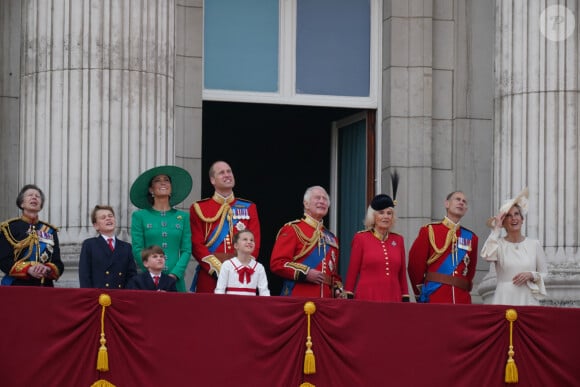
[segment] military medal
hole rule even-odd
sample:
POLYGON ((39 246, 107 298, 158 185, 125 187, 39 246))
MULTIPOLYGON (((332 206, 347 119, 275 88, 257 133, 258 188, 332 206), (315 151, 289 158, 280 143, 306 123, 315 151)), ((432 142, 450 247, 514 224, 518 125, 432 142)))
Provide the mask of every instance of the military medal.
POLYGON ((466 254, 464 258, 463 257, 463 261, 465 265, 465 266, 462 272, 462 275, 465 276, 467 275, 468 271, 469 271, 468 266, 470 263, 470 259, 469 255, 466 254))
POLYGON ((457 245, 458 243, 458 248, 468 251, 470 251, 472 250, 471 241, 470 239, 459 237, 458 240, 457 245))

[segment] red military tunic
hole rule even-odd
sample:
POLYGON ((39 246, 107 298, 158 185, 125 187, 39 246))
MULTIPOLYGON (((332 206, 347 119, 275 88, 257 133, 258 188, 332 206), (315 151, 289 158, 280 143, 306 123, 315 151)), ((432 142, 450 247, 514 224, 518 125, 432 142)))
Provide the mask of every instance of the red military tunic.
POLYGON ((421 302, 440 303, 450 303, 467 304, 471 303, 470 291, 476 268, 478 247, 478 239, 476 235, 445 217, 441 222, 433 223, 422 227, 409 252, 408 273, 416 295, 420 293, 417 285, 430 286, 441 284, 433 293, 429 295, 428 300, 421 302), (442 266, 448 264, 447 258, 453 251, 453 257, 457 257, 457 254, 464 255, 462 259, 456 259, 457 267, 449 274, 438 273, 442 266), (471 239, 461 237, 462 230, 471 235, 471 239))
POLYGON ((214 293, 217 281, 211 274, 218 274, 221 267, 221 262, 234 256, 235 252, 232 239, 234 234, 241 230, 248 229, 254 234, 255 246, 253 256, 258 257, 260 245, 260 226, 256 204, 249 201, 231 196, 226 199, 215 192, 214 197, 201 200, 192 204, 190 208, 190 220, 192 236, 192 254, 199 264, 201 268, 198 275, 196 291, 202 293, 214 293), (218 236, 224 234, 223 238, 218 236))
POLYGON ((338 273, 338 241, 335 235, 326 229, 321 223, 306 214, 303 219, 288 223, 280 229, 272 253, 270 262, 271 272, 286 280, 281 295, 304 297, 334 297, 334 289, 342 289, 341 279, 338 273), (306 275, 310 267, 327 274, 327 280, 325 284, 317 284, 306 282, 306 275), (314 259, 314 263, 311 267, 309 263, 312 252, 316 255, 322 255, 323 259, 314 259))
POLYGON ((403 296, 409 297, 408 288, 404 241, 401 235, 394 233, 389 233, 386 239, 382 241, 382 236, 372 230, 366 230, 355 234, 352 243, 350 261, 345 284, 345 290, 354 293, 354 299, 389 302, 401 302, 403 296))

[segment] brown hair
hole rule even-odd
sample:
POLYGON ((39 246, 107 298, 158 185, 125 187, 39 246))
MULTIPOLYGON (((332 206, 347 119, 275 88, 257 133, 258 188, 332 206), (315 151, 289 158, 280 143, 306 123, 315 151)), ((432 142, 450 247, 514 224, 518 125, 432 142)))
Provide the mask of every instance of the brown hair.
POLYGON ((100 210, 106 210, 110 211, 115 217, 115 213, 112 207, 107 205, 96 205, 92 211, 91 214, 91 218, 92 224, 95 224, 97 221, 97 212, 100 210))
POLYGON ((252 231, 248 229, 245 229, 240 231, 233 236, 233 243, 235 244, 237 243, 239 239, 241 234, 246 233, 250 233, 253 237, 254 235, 252 231))
POLYGON ((150 256, 155 254, 159 254, 165 256, 165 254, 163 250, 160 246, 156 245, 152 245, 142 250, 141 255, 142 260, 143 262, 147 261, 150 256))
POLYGON ((17 207, 22 210, 22 203, 24 199, 24 194, 27 190, 32 189, 38 191, 41 198, 41 209, 43 208, 45 200, 45 196, 42 190, 37 186, 33 184, 28 184, 24 186, 23 186, 18 195, 16 201, 17 207))

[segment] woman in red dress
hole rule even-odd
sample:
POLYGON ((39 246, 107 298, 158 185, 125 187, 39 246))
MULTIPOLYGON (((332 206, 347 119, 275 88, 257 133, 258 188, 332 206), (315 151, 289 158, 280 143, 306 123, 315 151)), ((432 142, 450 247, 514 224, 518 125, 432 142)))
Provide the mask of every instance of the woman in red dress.
POLYGON ((345 290, 352 293, 355 299, 388 302, 409 302, 408 286, 406 274, 406 265, 404 241, 402 236, 390 231, 394 224, 396 219, 393 200, 387 194, 378 194, 372 201, 367 210, 365 221, 365 230, 357 233, 352 241, 350 261, 345 284, 345 290))

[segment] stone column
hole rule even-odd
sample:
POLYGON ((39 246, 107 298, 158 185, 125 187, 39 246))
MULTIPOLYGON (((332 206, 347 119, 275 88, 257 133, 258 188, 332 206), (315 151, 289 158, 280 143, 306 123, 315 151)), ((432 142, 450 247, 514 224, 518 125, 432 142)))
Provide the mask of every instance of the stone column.
MULTIPOLYGON (((494 171, 494 208, 498 209, 502 201, 517 194, 525 185, 530 189, 529 212, 524 223, 527 235, 542 242, 549 261, 550 273, 548 280, 549 304, 572 304, 580 300, 580 257, 578 248, 580 233, 579 213, 580 197, 579 175, 580 171, 578 116, 579 103, 578 80, 579 71, 578 62, 579 51, 575 17, 578 11, 578 1, 505 1, 497 0, 496 5, 496 69, 494 171)), ((492 270, 480 287, 480 293, 489 300, 495 286, 495 274, 492 270)))
POLYGON ((130 185, 141 172, 156 165, 175 163, 174 139, 174 0, 140 0, 78 1, 62 0, 44 1, 22 0, 22 24, 20 180, 24 183, 34 182, 44 190, 48 199, 41 217, 60 227, 60 238, 63 245, 77 246, 84 238, 95 234, 88 215, 95 204, 108 203, 115 208, 122 239, 128 239, 128 229, 132 207, 129 200, 130 185))
MULTIPOLYGON (((492 114, 493 76, 492 72, 493 34, 493 3, 471 0, 408 1, 404 0, 385 0, 383 27, 383 70, 381 191, 390 192, 390 173, 395 167, 401 176, 397 214, 401 221, 397 225, 397 231, 405 235, 407 249, 411 246, 420 227, 429 222, 442 219, 445 214, 444 202, 448 193, 454 190, 464 190, 470 202, 470 208, 462 223, 479 235, 485 230, 484 221, 489 214, 491 183, 492 114)), ((488 265, 479 263, 475 283, 487 273, 488 265)))
POLYGON ((130 212, 128 191, 133 180, 145 168, 174 161, 173 129, 174 7, 172 0, 67 1, 59 0, 49 2, 23 1, 21 104, 21 182, 36 182, 49 197, 43 217, 61 227, 61 238, 64 243, 74 243, 93 233, 88 216, 91 209, 96 203, 110 203, 118 212, 119 224, 126 229, 130 212))
POLYGON ((20 0, 6 0, 0 2, 0 142, 0 199, 0 219, 5 220, 19 215, 19 211, 16 206, 15 201, 19 188, 18 176, 19 138, 19 106, 20 100, 19 96, 20 76, 20 27, 21 23, 20 12, 20 0))

